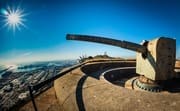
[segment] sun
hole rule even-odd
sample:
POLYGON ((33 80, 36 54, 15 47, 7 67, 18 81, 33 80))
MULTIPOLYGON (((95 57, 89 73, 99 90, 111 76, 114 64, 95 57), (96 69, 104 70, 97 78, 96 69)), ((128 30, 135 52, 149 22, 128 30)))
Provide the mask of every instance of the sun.
POLYGON ((24 17, 28 14, 25 14, 23 10, 19 9, 20 8, 15 9, 8 7, 7 9, 3 9, 1 12, 3 13, 3 17, 5 18, 4 22, 5 22, 4 26, 7 27, 9 28, 7 29, 13 29, 13 33, 14 31, 15 33, 16 29, 21 30, 21 27, 26 27, 24 23, 26 20, 24 17))
POLYGON ((10 24, 15 25, 20 23, 21 21, 20 15, 19 15, 16 13, 11 13, 13 14, 9 14, 7 18, 7 20, 9 23, 10 24))

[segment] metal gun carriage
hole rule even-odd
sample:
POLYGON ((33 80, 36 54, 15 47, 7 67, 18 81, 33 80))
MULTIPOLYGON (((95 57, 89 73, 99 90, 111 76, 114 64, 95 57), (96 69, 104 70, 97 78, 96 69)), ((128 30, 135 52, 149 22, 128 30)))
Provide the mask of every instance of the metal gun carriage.
POLYGON ((67 34, 66 39, 69 40, 74 40, 83 41, 100 43, 110 45, 119 47, 123 48, 137 52, 136 61, 136 73, 140 75, 140 76, 137 83, 140 84, 142 83, 145 88, 159 88, 158 91, 162 89, 161 85, 160 84, 165 81, 172 78, 176 77, 176 74, 174 72, 176 49, 176 40, 171 38, 162 37, 149 41, 145 41, 141 44, 137 44, 132 42, 117 40, 108 38, 93 36, 85 35, 81 35, 67 34))

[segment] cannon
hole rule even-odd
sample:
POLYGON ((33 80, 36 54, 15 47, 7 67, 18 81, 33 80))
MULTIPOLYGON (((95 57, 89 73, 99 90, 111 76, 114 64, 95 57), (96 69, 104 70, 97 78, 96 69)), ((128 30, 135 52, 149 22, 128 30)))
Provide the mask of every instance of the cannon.
POLYGON ((149 87, 149 90, 153 89, 153 88, 159 91, 163 88, 161 84, 165 81, 176 77, 176 75, 174 71, 175 62, 176 58, 176 40, 171 38, 163 37, 157 38, 153 40, 148 41, 144 41, 140 44, 135 43, 126 41, 117 40, 109 38, 100 37, 94 36, 85 35, 67 34, 66 39, 69 40, 74 40, 92 42, 106 44, 123 48, 131 50, 136 52, 136 73, 140 76, 137 82, 137 86, 141 87, 143 89, 148 89, 149 87))

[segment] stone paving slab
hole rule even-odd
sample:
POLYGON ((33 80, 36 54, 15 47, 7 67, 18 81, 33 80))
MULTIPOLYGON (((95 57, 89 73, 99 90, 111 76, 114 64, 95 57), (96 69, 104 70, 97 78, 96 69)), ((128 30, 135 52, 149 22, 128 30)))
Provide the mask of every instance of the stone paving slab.
POLYGON ((108 83, 102 79, 96 79, 92 77, 86 75, 78 68, 66 75, 62 78, 57 79, 54 86, 56 91, 57 98, 58 98, 60 103, 63 107, 65 111, 73 111, 71 110, 78 111, 78 110, 85 111, 138 111, 179 111, 180 109, 180 94, 179 92, 175 93, 169 93, 165 92, 161 93, 156 93, 140 91, 136 91, 128 89, 108 83))

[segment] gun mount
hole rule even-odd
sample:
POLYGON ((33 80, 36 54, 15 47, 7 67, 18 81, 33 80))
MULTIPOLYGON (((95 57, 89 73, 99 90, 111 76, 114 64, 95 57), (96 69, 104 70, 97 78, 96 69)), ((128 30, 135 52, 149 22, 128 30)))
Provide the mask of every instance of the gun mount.
POLYGON ((150 41, 146 41, 142 43, 142 45, 126 41, 117 40, 108 38, 94 36, 80 35, 67 34, 66 39, 69 40, 75 40, 93 42, 111 45, 114 46, 120 47, 131 50, 137 52, 136 61, 136 73, 140 75, 140 76, 137 81, 136 84, 139 88, 144 89, 151 91, 155 88, 155 91, 159 91, 162 89, 162 85, 164 81, 174 78, 176 76, 174 72, 176 49, 176 43, 175 39, 174 39, 163 37, 158 38, 150 41))

